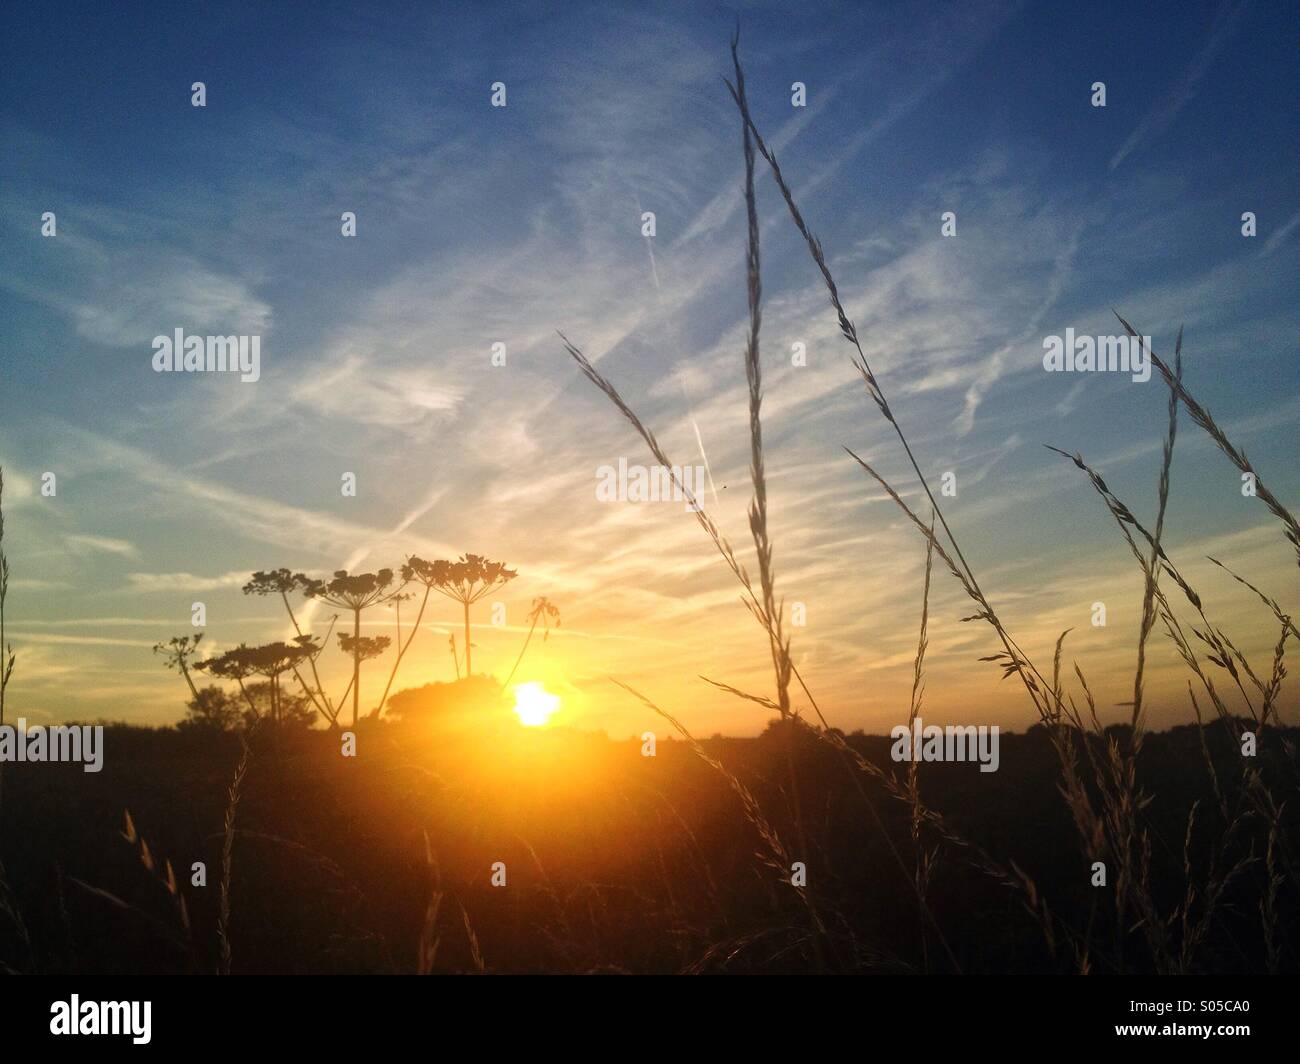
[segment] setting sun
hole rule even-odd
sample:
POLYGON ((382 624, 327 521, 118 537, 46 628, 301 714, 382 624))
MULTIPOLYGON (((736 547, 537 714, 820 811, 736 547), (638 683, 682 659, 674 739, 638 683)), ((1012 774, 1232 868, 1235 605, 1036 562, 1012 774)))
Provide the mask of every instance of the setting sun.
POLYGON ((514 686, 515 700, 514 711, 523 725, 531 727, 539 727, 545 725, 553 714, 558 710, 561 701, 560 696, 548 693, 541 682, 530 682, 514 686))

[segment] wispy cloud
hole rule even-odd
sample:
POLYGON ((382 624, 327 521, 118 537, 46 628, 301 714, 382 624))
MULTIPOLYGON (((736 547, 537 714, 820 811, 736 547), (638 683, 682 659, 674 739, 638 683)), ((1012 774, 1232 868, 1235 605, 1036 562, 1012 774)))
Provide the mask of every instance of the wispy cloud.
POLYGON ((240 587, 249 580, 251 573, 241 570, 226 573, 219 576, 205 577, 186 572, 162 573, 151 573, 133 572, 125 574, 132 590, 143 592, 192 592, 207 591, 225 588, 240 587))
POLYGON ((1300 224, 1300 211, 1297 211, 1279 227, 1271 233, 1262 250, 1262 254, 1267 255, 1272 254, 1291 234, 1300 224))
POLYGON ((1140 147, 1160 136, 1174 121, 1188 103, 1194 98, 1219 53, 1239 23, 1246 4, 1241 2, 1234 5, 1224 5, 1216 14, 1207 41, 1194 58, 1181 81, 1145 115, 1111 158, 1108 168, 1113 172, 1130 155, 1140 147))
POLYGON ((135 545, 128 541, 109 537, 76 533, 64 535, 64 542, 74 553, 104 553, 133 558, 138 556, 139 552, 135 545))

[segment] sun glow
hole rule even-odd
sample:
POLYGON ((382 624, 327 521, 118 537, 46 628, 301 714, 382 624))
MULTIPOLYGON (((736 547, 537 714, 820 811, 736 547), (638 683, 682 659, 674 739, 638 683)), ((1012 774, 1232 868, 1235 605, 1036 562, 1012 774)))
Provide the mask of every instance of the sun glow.
POLYGON ((545 725, 549 719, 559 708, 561 701, 560 697, 546 691, 542 683, 537 681, 515 685, 514 689, 515 699, 514 711, 523 725, 530 727, 539 727, 545 725))

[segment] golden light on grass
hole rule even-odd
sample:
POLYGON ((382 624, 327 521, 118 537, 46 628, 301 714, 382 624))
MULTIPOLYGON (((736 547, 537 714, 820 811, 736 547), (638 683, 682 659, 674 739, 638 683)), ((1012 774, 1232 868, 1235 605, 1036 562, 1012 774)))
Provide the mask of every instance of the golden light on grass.
POLYGON ((561 700, 559 696, 546 691, 542 683, 538 682, 521 683, 514 687, 515 700, 514 711, 523 725, 530 727, 540 727, 545 725, 560 706, 561 700))

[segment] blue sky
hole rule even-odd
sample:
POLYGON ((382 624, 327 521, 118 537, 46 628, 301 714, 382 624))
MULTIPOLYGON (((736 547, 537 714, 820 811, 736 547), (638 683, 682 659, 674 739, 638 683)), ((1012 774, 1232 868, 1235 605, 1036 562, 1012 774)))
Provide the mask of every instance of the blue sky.
MULTIPOLYGON (((1042 338, 1063 332, 1113 334, 1116 307, 1166 351, 1185 324, 1186 378, 1284 501, 1296 501, 1298 194, 1294 7, 1265 4, 1091 5, 382 5, 40 6, 0 41, 0 241, 0 461, 5 466, 16 701, 31 718, 177 719, 182 693, 148 648, 189 628, 191 602, 207 603, 211 647, 283 636, 275 605, 238 593, 248 571, 282 565, 319 573, 473 550, 518 565, 503 627, 476 629, 476 665, 507 672, 531 597, 553 597, 566 621, 535 664, 565 695, 570 723, 632 735, 645 721, 603 678, 614 674, 677 707, 700 731, 757 732, 762 720, 693 680, 701 673, 754 689, 766 684, 763 641, 693 521, 677 507, 596 502, 595 468, 620 457, 648 462, 627 428, 563 355, 558 328, 600 363, 682 463, 707 459, 718 489, 709 506, 736 543, 745 539, 747 445, 741 341, 745 311, 739 122, 721 79, 738 10, 752 106, 829 258, 867 352, 929 475, 957 473, 949 516, 982 582, 1038 657, 1067 626, 1078 661, 1111 702, 1125 698, 1141 591, 1139 575, 1081 476, 1039 445, 1082 450, 1141 516, 1151 516, 1166 398, 1159 381, 1043 372, 1042 338), (151 372, 151 337, 175 330, 262 336, 261 381, 151 372), (1108 628, 1088 624, 1092 602, 1108 603, 1108 628), (41 212, 57 213, 58 237, 40 236, 41 212), (340 236, 341 212, 357 212, 358 236, 340 236), (358 497, 340 496, 341 472, 357 473, 358 497), (57 497, 39 495, 42 472, 58 473, 57 497), (506 82, 508 106, 489 107, 494 81, 506 82), (807 84, 807 108, 791 107, 792 82, 807 84), (192 82, 206 83, 207 107, 190 106, 192 82), (957 214, 957 236, 940 236, 942 212, 957 214), (1241 236, 1242 212, 1257 214, 1258 236, 1241 236), (641 212, 655 212, 656 236, 641 236, 641 212), (1106 83, 1106 107, 1090 105, 1094 81, 1106 83), (488 361, 495 341, 507 344, 507 366, 488 361)), ((757 187, 763 230, 768 457, 779 589, 809 607, 794 653, 838 725, 886 729, 906 707, 924 553, 915 536, 843 456, 842 443, 872 458, 915 497, 900 456, 853 374, 818 279, 766 172, 757 187), (789 365, 792 343, 807 344, 808 366, 789 365)), ((1294 604, 1294 559, 1259 501, 1241 498, 1236 472, 1184 421, 1168 526, 1171 552, 1215 604, 1214 621, 1259 655, 1277 640, 1264 614, 1203 558, 1213 552, 1294 604)), ((928 698, 933 716, 1026 726, 1030 707, 975 657, 993 651, 954 588, 936 579, 928 698)), ((435 615, 402 682, 449 678, 447 610, 435 615)), ((1187 718, 1171 647, 1158 643, 1156 723, 1187 718)))

